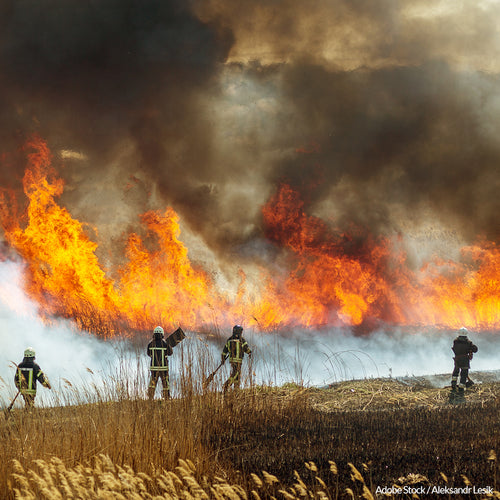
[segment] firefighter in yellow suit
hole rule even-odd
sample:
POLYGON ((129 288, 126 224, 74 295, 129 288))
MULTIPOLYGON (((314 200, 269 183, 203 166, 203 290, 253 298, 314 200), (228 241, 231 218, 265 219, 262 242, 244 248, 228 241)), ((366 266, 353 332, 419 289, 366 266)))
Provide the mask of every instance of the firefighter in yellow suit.
POLYGON ((163 339, 164 335, 164 331, 161 326, 157 326, 153 332, 153 340, 148 344, 147 351, 147 355, 151 358, 150 367, 150 382, 148 388, 148 398, 153 399, 158 380, 161 379, 162 383, 162 399, 170 399, 169 369, 168 362, 168 356, 172 355, 173 351, 172 346, 163 339))
POLYGON ((33 408, 37 390, 37 382, 39 382, 46 388, 51 389, 51 385, 39 366, 35 361, 35 352, 32 347, 28 347, 24 352, 24 357, 21 363, 17 367, 15 377, 15 384, 23 397, 26 408, 33 408))
POLYGON ((231 364, 231 372, 229 377, 223 387, 224 394, 232 384, 237 390, 240 386, 240 377, 243 358, 245 353, 251 356, 252 352, 242 335, 243 329, 240 325, 234 325, 232 332, 232 335, 227 341, 223 349, 221 356, 221 363, 224 363, 229 356, 230 366, 231 364))

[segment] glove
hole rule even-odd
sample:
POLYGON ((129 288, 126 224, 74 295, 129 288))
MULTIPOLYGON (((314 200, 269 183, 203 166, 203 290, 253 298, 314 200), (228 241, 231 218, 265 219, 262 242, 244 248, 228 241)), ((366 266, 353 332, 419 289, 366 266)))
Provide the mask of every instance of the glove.
POLYGON ((223 355, 221 355, 221 363, 224 364, 226 360, 226 357, 223 355))

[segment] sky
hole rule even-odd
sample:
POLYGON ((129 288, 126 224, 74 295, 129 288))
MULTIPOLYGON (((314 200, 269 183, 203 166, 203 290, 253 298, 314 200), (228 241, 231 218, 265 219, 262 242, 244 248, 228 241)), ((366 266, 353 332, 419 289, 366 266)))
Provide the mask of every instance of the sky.
POLYGON ((228 282, 238 282, 237 266, 276 258, 276 250, 265 238, 261 209, 283 182, 300 192, 306 212, 329 222, 341 232, 355 226, 366 228, 373 236, 400 236, 411 266, 416 269, 432 255, 455 259, 461 247, 482 239, 499 244, 500 76, 500 4, 494 1, 410 0, 319 0, 163 1, 107 0, 82 2, 78 0, 3 0, 0 6, 0 186, 20 194, 25 162, 21 147, 33 132, 48 141, 66 183, 61 202, 75 218, 85 221, 99 240, 99 256, 106 265, 119 265, 124 258, 125 234, 140 229, 139 214, 172 206, 180 216, 183 237, 193 259, 216 268, 228 282))

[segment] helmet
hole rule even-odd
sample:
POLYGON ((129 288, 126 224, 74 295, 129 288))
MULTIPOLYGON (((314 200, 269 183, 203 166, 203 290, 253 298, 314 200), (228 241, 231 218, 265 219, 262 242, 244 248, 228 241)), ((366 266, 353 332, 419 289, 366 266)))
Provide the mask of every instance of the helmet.
POLYGON ((164 334, 164 331, 162 327, 160 326, 156 326, 154 330, 154 336, 158 338, 163 338, 164 334))
POLYGON ((242 326, 238 325, 235 325, 233 328, 233 335, 241 335, 243 331, 243 330, 242 326))
POLYGON ((24 357, 29 358, 34 358, 35 356, 35 352, 33 348, 31 347, 29 347, 25 349, 24 353, 24 357))
POLYGON ((458 334, 463 336, 467 336, 469 333, 468 329, 464 327, 461 327, 458 332, 458 334))

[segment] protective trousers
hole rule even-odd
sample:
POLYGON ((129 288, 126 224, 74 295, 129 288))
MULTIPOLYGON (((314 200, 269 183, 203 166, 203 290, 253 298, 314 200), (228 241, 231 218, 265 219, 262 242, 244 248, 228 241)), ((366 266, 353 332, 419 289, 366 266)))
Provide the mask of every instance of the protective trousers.
POLYGON ((35 396, 34 394, 27 394, 21 393, 23 397, 25 404, 25 408, 34 408, 35 396))
POLYGON ((240 385, 241 365, 243 364, 240 362, 230 362, 231 368, 231 372, 229 377, 225 383, 223 387, 224 394, 229 388, 232 384, 237 389, 239 389, 240 385))
POLYGON ((154 399, 155 390, 159 379, 161 379, 162 385, 162 399, 169 399, 170 397, 169 374, 168 370, 151 370, 151 376, 150 383, 148 389, 148 397, 150 400, 154 399))
POLYGON ((452 373, 452 389, 455 389, 457 386, 457 382, 460 374, 460 379, 458 384, 458 388, 463 389, 466 387, 467 380, 468 378, 469 368, 465 367, 460 367, 455 364, 454 369, 452 373))

